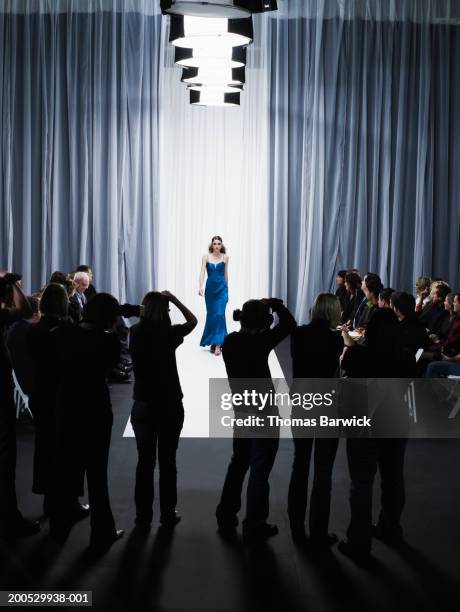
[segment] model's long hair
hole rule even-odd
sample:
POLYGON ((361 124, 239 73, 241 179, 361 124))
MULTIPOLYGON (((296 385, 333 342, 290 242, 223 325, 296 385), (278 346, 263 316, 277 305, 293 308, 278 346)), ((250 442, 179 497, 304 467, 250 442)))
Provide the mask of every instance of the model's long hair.
POLYGON ((223 241, 221 237, 217 235, 212 237, 208 248, 209 253, 213 253, 213 244, 214 240, 219 240, 221 243, 221 253, 224 254, 226 253, 226 249, 223 243, 223 241))

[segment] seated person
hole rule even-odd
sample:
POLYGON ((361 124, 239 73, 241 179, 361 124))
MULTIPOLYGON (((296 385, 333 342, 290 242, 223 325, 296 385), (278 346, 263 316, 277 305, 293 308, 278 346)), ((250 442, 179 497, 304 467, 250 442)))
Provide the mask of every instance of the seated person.
POLYGON ((430 339, 433 343, 437 343, 446 338, 448 334, 451 323, 454 317, 454 311, 453 307, 454 293, 448 293, 445 298, 444 303, 444 308, 445 314, 441 318, 441 315, 439 319, 433 327, 433 333, 430 334, 430 339))
POLYGON ((348 302, 342 313, 341 322, 350 326, 357 310, 363 300, 364 295, 361 289, 361 285, 362 279, 356 272, 347 272, 344 283, 348 296, 348 302))
POLYGON ((415 299, 411 294, 404 292, 394 292, 391 297, 391 305, 399 321, 402 343, 404 348, 414 355, 421 348, 427 350, 430 345, 430 341, 427 331, 417 316, 415 310, 415 299))
POLYGON ((348 294, 347 290, 345 286, 345 279, 347 271, 345 270, 341 270, 337 272, 336 279, 336 284, 337 288, 335 294, 339 298, 340 304, 341 312, 343 312, 347 306, 348 302, 348 294))
POLYGON ((394 293, 394 289, 390 288, 385 288, 380 291, 378 299, 378 307, 381 308, 391 308, 391 304, 390 300, 393 293, 394 293))
POLYGON ((430 291, 432 282, 430 278, 425 276, 421 276, 416 279, 415 287, 416 293, 416 305, 415 309, 417 313, 420 313, 425 305, 429 302, 430 291))
POLYGON ((351 346, 357 342, 363 341, 364 337, 365 329, 372 315, 378 308, 378 297, 383 287, 379 275, 372 273, 367 273, 362 281, 361 287, 364 296, 355 313, 353 320, 348 328, 342 328, 344 342, 346 346, 351 346), (355 332, 352 337, 348 332, 350 329, 355 332))
POLYGON ((444 306, 444 301, 447 294, 451 292, 450 287, 443 281, 434 281, 431 286, 430 297, 429 301, 418 314, 420 320, 430 333, 434 333, 438 330, 443 318, 447 315, 444 306))
POLYGON ((433 361, 428 364, 425 376, 429 378, 436 378, 452 376, 460 376, 460 352, 453 356, 442 355, 442 359, 438 361, 433 361))
POLYGON ((365 296, 356 312, 352 323, 353 329, 360 329, 365 328, 373 312, 378 309, 378 297, 383 287, 380 277, 374 273, 367 273, 362 281, 361 288, 365 296))

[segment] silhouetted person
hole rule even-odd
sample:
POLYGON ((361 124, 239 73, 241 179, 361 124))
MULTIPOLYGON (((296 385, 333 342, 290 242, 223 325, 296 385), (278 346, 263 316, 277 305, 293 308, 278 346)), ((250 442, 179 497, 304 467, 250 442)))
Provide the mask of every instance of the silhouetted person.
POLYGON ((336 284, 337 290, 336 288, 335 295, 339 298, 340 304, 341 312, 344 312, 348 304, 349 298, 348 292, 345 286, 345 279, 347 272, 346 270, 341 270, 337 272, 336 279, 336 284))
POLYGON ((351 325, 355 316, 357 310, 362 303, 364 296, 364 294, 361 289, 362 279, 355 271, 349 271, 345 276, 344 285, 348 295, 348 300, 342 313, 341 319, 342 323, 351 325))
POLYGON ((88 303, 85 309, 84 318, 78 327, 74 344, 71 349, 72 359, 71 378, 67 382, 84 381, 83 393, 69 399, 68 415, 65 421, 69 471, 74 471, 74 477, 78 482, 80 467, 86 471, 90 509, 91 533, 90 546, 97 550, 106 548, 123 535, 123 530, 116 530, 109 499, 107 473, 113 416, 109 391, 106 380, 108 372, 117 364, 120 353, 119 339, 110 331, 120 311, 118 301, 111 295, 104 293, 98 293, 88 303))
POLYGON ((39 299, 35 297, 29 296, 27 298, 33 314, 27 319, 21 319, 12 324, 8 329, 7 334, 7 344, 13 369, 22 391, 28 396, 30 396, 35 384, 35 366, 30 354, 28 342, 28 333, 31 325, 36 324, 40 320, 39 299))
POLYGON ((16 414, 13 395, 13 388, 12 369, 5 341, 5 335, 7 327, 16 321, 31 316, 30 306, 21 290, 17 284, 15 275, 0 273, 0 536, 13 537, 23 535, 31 535, 40 531, 40 525, 37 521, 31 522, 24 519, 17 506, 15 479, 16 467, 16 414))
POLYGON ((172 527, 181 519, 176 512, 177 494, 177 484, 176 453, 184 419, 183 398, 176 362, 175 351, 185 338, 196 326, 198 320, 177 298, 167 291, 147 293, 143 301, 143 309, 140 322, 131 328, 130 343, 134 372, 134 403, 131 415, 131 422, 135 434, 138 452, 138 462, 136 470, 135 500, 136 506, 136 525, 147 528, 152 522, 154 493, 154 470, 158 451, 160 499, 160 522, 165 527, 172 527), (168 311, 170 303, 175 305, 185 317, 186 322, 182 324, 172 325, 168 311))
MULTIPOLYGON (((219 530, 222 534, 232 535, 238 522, 237 514, 241 506, 241 495, 244 478, 249 468, 246 515, 243 523, 243 536, 255 539, 264 539, 277 533, 277 527, 267 523, 269 511, 269 477, 278 448, 279 436, 250 438, 238 436, 234 430, 233 443, 233 453, 224 484, 220 502, 216 511, 219 530)), ((222 352, 232 393, 243 391, 246 382, 239 379, 260 379, 255 384, 257 390, 266 393, 274 390, 268 363, 269 352, 295 329, 297 323, 281 300, 272 298, 267 300, 250 300, 243 305, 243 309, 234 312, 234 319, 241 321, 241 331, 229 334, 224 340, 222 352), (273 317, 270 310, 276 313, 280 319, 272 329, 273 317)))
POLYGON ((50 283, 43 292, 40 305, 42 314, 40 321, 28 329, 28 343, 36 374, 35 383, 30 399, 30 407, 34 417, 35 435, 34 467, 33 472, 33 493, 44 495, 44 514, 50 516, 50 529, 54 536, 62 523, 69 523, 89 515, 88 507, 78 502, 78 496, 83 495, 83 471, 81 471, 78 485, 70 492, 63 488, 63 481, 67 476, 60 471, 64 469, 58 430, 65 404, 60 391, 66 374, 67 356, 73 349, 75 337, 75 329, 68 317, 68 299, 66 291, 62 284, 50 283))
MULTIPOLYGON (((407 438, 375 438, 357 437, 347 439, 347 452, 351 482, 350 499, 351 519, 347 532, 347 540, 340 542, 339 548, 343 553, 359 562, 366 562, 370 556, 372 535, 392 544, 398 543, 402 538, 400 519, 405 502, 405 491, 403 469, 407 438), (381 478, 381 511, 377 525, 372 529, 372 499, 373 483, 378 466, 381 478)), ((366 343, 348 348, 342 360, 342 367, 349 378, 412 378, 415 374, 415 357, 403 348, 400 327, 396 316, 390 309, 378 309, 369 320, 366 335, 366 343)), ((385 422, 386 414, 379 415, 378 411, 373 417, 377 422, 380 417, 385 422)), ((403 422, 408 416, 404 414, 399 416, 403 422)), ((388 420, 387 427, 392 425, 388 420)))
MULTIPOLYGON (((308 485, 311 457, 314 443, 314 476, 310 503, 309 526, 311 544, 318 546, 327 546, 337 542, 336 534, 328 534, 332 480, 332 472, 338 446, 338 438, 324 438, 302 437, 303 431, 298 432, 294 426, 292 430, 295 451, 288 495, 288 514, 293 538, 301 543, 305 538, 305 520, 308 496, 308 485)), ((336 376, 339 365, 339 361, 344 345, 341 335, 336 329, 341 317, 340 303, 337 297, 328 293, 320 293, 313 304, 310 323, 296 328, 291 337, 291 353, 293 361, 293 385, 291 392, 302 392, 302 379, 332 378, 336 376)), ((292 408, 292 418, 304 418, 305 412, 301 406, 292 408)))
POLYGON ((428 350, 430 346, 430 340, 427 332, 423 324, 417 316, 415 309, 416 304, 414 296, 405 292, 394 292, 390 299, 392 308, 399 320, 400 330, 403 347, 415 355, 419 349, 428 350))

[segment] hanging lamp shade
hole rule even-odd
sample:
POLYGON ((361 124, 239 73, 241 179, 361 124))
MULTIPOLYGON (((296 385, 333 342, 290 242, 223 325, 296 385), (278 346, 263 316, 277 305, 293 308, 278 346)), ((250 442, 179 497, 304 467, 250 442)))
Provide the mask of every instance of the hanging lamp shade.
POLYGON ((190 91, 194 91, 207 92, 214 94, 221 92, 226 93, 237 93, 243 90, 243 85, 232 86, 225 84, 218 84, 216 85, 190 85, 186 88, 190 91))
POLYGON ((231 106, 240 106, 240 92, 233 92, 229 93, 217 90, 212 90, 200 91, 190 90, 190 102, 192 105, 205 106, 218 106, 222 107, 231 106))
POLYGON ((185 68, 183 69, 181 81, 187 84, 194 85, 206 85, 211 86, 213 85, 224 84, 232 86, 243 86, 245 83, 245 67, 233 68, 226 67, 220 68, 215 68, 211 66, 198 68, 185 68))
POLYGON ((246 63, 246 47, 231 47, 217 43, 215 47, 199 48, 195 49, 176 47, 175 52, 175 63, 181 66, 187 67, 198 68, 238 68, 244 67, 246 63))
POLYGON ((225 44, 232 46, 240 46, 250 44, 253 39, 253 26, 251 17, 243 19, 231 19, 204 17, 197 17, 188 15, 182 16, 172 15, 170 23, 170 33, 169 40, 174 46, 186 48, 207 47, 215 44, 216 39, 225 44))
POLYGON ((232 18, 242 18, 254 13, 276 10, 277 6, 276 0, 210 0, 206 1, 188 0, 161 0, 160 5, 163 14, 170 14, 219 17, 232 18))

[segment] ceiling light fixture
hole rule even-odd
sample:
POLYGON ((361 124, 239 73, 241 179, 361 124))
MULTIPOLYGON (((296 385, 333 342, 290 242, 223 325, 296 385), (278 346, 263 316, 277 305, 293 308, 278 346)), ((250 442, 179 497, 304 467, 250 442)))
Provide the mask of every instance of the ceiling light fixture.
POLYGON ((186 16, 179 16, 171 15, 170 32, 169 40, 175 47, 192 48, 207 46, 215 43, 217 39, 221 44, 225 44, 229 46, 240 46, 250 44, 253 39, 253 29, 252 18, 248 17, 244 19, 232 19, 186 16))

